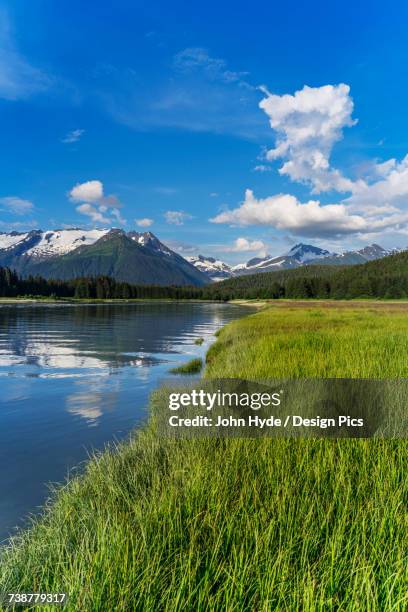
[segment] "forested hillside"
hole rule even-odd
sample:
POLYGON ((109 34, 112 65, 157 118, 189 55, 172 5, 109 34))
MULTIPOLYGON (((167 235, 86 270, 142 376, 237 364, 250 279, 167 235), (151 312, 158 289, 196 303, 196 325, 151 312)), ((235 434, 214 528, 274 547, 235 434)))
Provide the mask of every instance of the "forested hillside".
POLYGON ((408 251, 393 255, 361 265, 340 267, 311 265, 291 270, 287 270, 243 276, 202 287, 189 287, 145 285, 134 285, 123 282, 119 282, 108 276, 101 276, 94 278, 82 278, 65 281, 47 280, 40 277, 32 277, 22 278, 8 268, 0 268, 0 296, 16 297, 24 295, 108 299, 122 298, 127 299, 143 298, 198 299, 221 300, 241 299, 318 298, 326 299, 379 298, 408 298, 408 251))
POLYGON ((218 292, 223 296, 229 296, 245 298, 334 298, 339 299, 343 298, 370 297, 391 298, 408 297, 408 252, 404 251, 400 253, 377 260, 358 265, 340 267, 311 265, 300 268, 240 277, 226 280, 211 288, 214 292, 218 292))

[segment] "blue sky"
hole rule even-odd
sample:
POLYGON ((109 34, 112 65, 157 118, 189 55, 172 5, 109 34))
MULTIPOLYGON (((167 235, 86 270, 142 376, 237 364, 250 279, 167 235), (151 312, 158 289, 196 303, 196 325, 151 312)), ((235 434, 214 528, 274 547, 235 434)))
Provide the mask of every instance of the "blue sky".
POLYGON ((295 2, 285 8, 284 3, 212 2, 208 3, 52 0, 0 1, 0 124, 2 144, 0 171, 0 231, 42 228, 113 226, 152 231, 182 253, 203 252, 235 263, 263 252, 280 253, 296 242, 307 241, 338 251, 375 241, 387 247, 408 245, 408 87, 406 83, 408 48, 406 40, 407 4, 402 2, 295 2))

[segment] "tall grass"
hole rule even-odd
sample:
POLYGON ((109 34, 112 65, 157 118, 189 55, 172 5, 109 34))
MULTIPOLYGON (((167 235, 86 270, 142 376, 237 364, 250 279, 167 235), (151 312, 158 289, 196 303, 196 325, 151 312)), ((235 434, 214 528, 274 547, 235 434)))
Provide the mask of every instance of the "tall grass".
POLYGON ((177 374, 192 374, 200 372, 202 368, 203 364, 203 360, 200 358, 194 358, 179 366, 170 369, 170 373, 177 374))
POLYGON ((207 375, 253 379, 273 377, 280 378, 334 377, 351 378, 391 378, 408 377, 408 308, 401 308, 368 302, 365 309, 353 307, 351 302, 348 307, 320 308, 318 303, 300 307, 275 306, 234 322, 222 329, 217 341, 210 349, 207 356, 207 375))
MULTIPOLYGON (((158 438, 153 417, 149 425, 128 443, 107 451, 90 462, 83 475, 61 489, 41 520, 3 552, 0 579, 0 591, 68 591, 68 610, 289 610, 406 611, 408 603, 407 584, 406 441, 391 440, 190 439, 182 440, 158 438)), ((285 375, 371 375, 381 372, 375 361, 388 357, 381 365, 383 377, 405 373, 408 322, 403 315, 342 311, 278 311, 273 308, 226 326, 210 353, 206 376, 245 376, 255 378, 285 375), (366 353, 372 338, 375 348, 366 353)))

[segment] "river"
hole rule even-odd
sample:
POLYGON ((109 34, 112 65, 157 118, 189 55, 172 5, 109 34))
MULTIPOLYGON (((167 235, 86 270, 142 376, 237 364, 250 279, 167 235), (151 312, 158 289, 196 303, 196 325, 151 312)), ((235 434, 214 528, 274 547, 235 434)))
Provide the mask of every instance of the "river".
POLYGON ((4 540, 19 527, 28 525, 27 516, 36 513, 49 495, 49 483, 59 483, 96 449, 102 449, 107 442, 124 438, 147 418, 149 393, 168 375, 169 369, 194 357, 203 357, 214 338, 215 331, 231 320, 248 313, 248 307, 228 304, 204 303, 139 302, 130 304, 56 304, 0 305, 0 542, 4 540), (204 343, 198 347, 193 341, 204 337, 204 343))

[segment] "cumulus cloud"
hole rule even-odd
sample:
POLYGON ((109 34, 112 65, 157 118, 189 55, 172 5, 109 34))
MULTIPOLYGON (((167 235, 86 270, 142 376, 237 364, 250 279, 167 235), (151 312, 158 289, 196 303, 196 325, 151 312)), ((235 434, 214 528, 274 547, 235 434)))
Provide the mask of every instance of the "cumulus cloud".
POLYGON ((84 215, 88 216, 93 222, 98 223, 104 223, 108 224, 110 222, 109 218, 103 216, 102 212, 95 207, 88 203, 84 203, 76 207, 77 212, 84 215))
POLYGON ((408 154, 399 163, 394 158, 381 163, 377 163, 372 167, 377 179, 370 183, 360 182, 355 188, 352 195, 346 201, 355 208, 370 207, 374 210, 379 207, 393 207, 397 205, 406 203, 408 194, 408 154))
MULTIPOLYGON (((280 174, 289 176, 292 180, 309 184, 313 193, 327 192, 332 190, 352 194, 343 202, 359 207, 367 205, 376 206, 392 205, 396 203, 401 203, 408 194, 408 155, 398 162, 395 158, 379 162, 375 160, 365 163, 368 174, 355 180, 345 177, 342 172, 331 165, 330 158, 333 147, 343 136, 344 128, 353 126, 357 121, 352 118, 353 104, 348 85, 340 84, 313 88, 306 86, 292 95, 286 94, 281 96, 272 94, 263 88, 265 96, 259 105, 269 117, 271 127, 276 133, 276 146, 264 152, 264 161, 283 160, 283 165, 278 169, 280 174)), ((263 169, 263 164, 257 167, 263 169)))
POLYGON ((220 249, 226 252, 253 252, 260 251, 265 252, 266 244, 261 240, 255 240, 251 241, 243 237, 240 237, 235 240, 232 246, 227 246, 220 249))
POLYGON ((97 180, 92 180, 82 183, 78 183, 71 189, 70 194, 70 199, 75 202, 87 201, 88 202, 95 202, 102 199, 103 195, 103 185, 101 181, 97 180))
POLYGON ((326 237, 377 231, 390 227, 401 227, 408 222, 408 213, 394 212, 381 218, 351 214, 345 204, 334 204, 322 205, 318 200, 311 200, 302 204, 295 196, 288 194, 283 194, 257 199, 251 190, 247 190, 242 204, 236 209, 223 211, 209 221, 216 223, 226 223, 239 226, 260 225, 271 226, 281 230, 289 231, 294 234, 310 237, 326 237))
POLYGON ((95 223, 101 223, 106 224, 114 221, 124 225, 127 221, 121 217, 120 210, 122 205, 118 198, 113 194, 105 196, 102 182, 98 180, 91 180, 83 183, 77 183, 70 191, 68 195, 72 202, 79 204, 76 208, 77 212, 87 216, 95 223))
POLYGON ((152 219, 148 218, 143 218, 139 219, 136 219, 135 222, 137 226, 145 228, 148 227, 150 227, 154 222, 152 219))
POLYGON ((34 205, 31 201, 15 196, 8 196, 0 198, 0 204, 2 208, 14 214, 20 215, 24 215, 29 213, 34 209, 34 205))
POLYGON ((316 88, 305 86, 293 95, 286 94, 281 96, 269 93, 264 87, 263 90, 266 95, 258 106, 269 116, 270 125, 277 135, 275 148, 266 151, 266 160, 271 161, 281 159, 285 161, 279 170, 280 174, 289 176, 293 180, 310 184, 314 193, 335 190, 341 192, 352 191, 353 182, 342 175, 342 173, 330 166, 330 157, 333 146, 342 138, 343 128, 352 126, 357 122, 352 119, 353 106, 349 86, 345 84, 327 85, 316 88))
POLYGON ((74 143, 80 140, 85 131, 84 129, 75 129, 75 130, 68 132, 64 138, 62 140, 63 143, 68 144, 74 143))
POLYGON ((279 173, 308 186, 312 194, 333 191, 343 194, 338 202, 323 203, 317 198, 304 198, 302 202, 296 196, 286 193, 275 194, 264 198, 256 198, 252 190, 248 189, 243 202, 237 208, 223 211, 210 220, 214 223, 226 223, 237 226, 264 225, 305 237, 326 238, 336 239, 346 235, 356 235, 360 238, 391 232, 405 234, 408 230, 408 155, 401 160, 391 159, 382 161, 372 160, 361 164, 358 179, 349 178, 331 164, 330 159, 333 147, 343 136, 344 128, 353 126, 356 122, 353 118, 353 102, 348 84, 338 84, 312 88, 306 86, 293 94, 275 95, 261 87, 265 95, 259 105, 269 118, 270 125, 276 134, 275 148, 264 151, 259 165, 253 169, 262 172, 274 167, 267 162, 282 161, 279 173))
POLYGON ((168 224, 179 225, 183 225, 185 221, 191 219, 192 217, 190 214, 183 211, 166 211, 164 214, 165 219, 168 224))
MULTIPOLYGON (((119 209, 115 208, 113 208, 109 210, 109 212, 111 215, 119 224, 124 225, 126 224, 126 220, 121 216, 119 209)), ((102 213, 108 212, 108 208, 109 207, 100 207, 100 211, 104 212, 102 213)))

